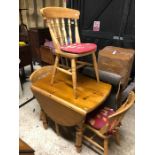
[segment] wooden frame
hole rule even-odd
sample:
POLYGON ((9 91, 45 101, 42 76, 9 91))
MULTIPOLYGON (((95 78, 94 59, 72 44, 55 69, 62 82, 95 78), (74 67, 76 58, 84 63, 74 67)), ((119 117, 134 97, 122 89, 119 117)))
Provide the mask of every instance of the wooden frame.
POLYGON ((55 122, 56 131, 59 136, 59 133, 58 124, 65 126, 77 126, 76 131, 76 140, 75 145, 77 149, 77 152, 80 152, 82 147, 82 138, 84 127, 84 123, 86 115, 90 112, 94 110, 104 102, 109 95, 112 87, 110 84, 104 83, 102 82, 98 83, 93 79, 83 75, 79 74, 79 79, 78 84, 79 82, 78 92, 79 98, 75 99, 73 94, 72 93, 72 87, 69 87, 72 83, 69 77, 61 72, 58 72, 56 75, 55 85, 50 85, 50 78, 52 74, 54 67, 52 66, 45 66, 33 72, 30 77, 30 80, 32 84, 31 88, 33 93, 37 100, 41 108, 41 113, 40 118, 43 122, 43 125, 46 130, 48 126, 47 117, 51 119, 55 122), (85 85, 82 84, 85 82, 85 85), (64 92, 65 89, 65 94, 64 92), (62 116, 63 113, 63 118, 62 116))

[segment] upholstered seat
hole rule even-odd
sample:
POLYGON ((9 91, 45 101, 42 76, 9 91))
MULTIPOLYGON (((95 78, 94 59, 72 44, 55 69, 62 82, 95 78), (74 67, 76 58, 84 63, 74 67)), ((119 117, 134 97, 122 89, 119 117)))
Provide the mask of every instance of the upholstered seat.
POLYGON ((89 116, 87 120, 86 120, 89 125, 98 130, 109 124, 108 117, 108 116, 112 115, 115 111, 113 109, 106 107, 103 109, 99 110, 99 112, 94 115, 90 117, 89 116))
POLYGON ((87 53, 93 50, 95 50, 96 52, 97 45, 93 43, 73 43, 75 44, 65 45, 61 46, 61 50, 66 52, 79 54, 80 53, 87 53))

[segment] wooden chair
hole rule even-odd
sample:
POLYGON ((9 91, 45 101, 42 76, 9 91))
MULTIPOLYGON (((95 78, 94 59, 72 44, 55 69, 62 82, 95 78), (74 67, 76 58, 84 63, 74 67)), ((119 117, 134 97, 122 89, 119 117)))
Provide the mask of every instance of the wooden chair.
MULTIPOLYGON (((78 10, 68 9, 70 8, 54 7, 46 7, 39 10, 46 21, 53 41, 56 53, 55 63, 54 64, 54 68, 51 80, 51 84, 53 84, 56 71, 57 70, 72 76, 73 86, 73 90, 75 98, 77 98, 76 90, 77 88, 77 72, 76 70, 86 65, 92 65, 88 63, 76 60, 80 57, 86 56, 88 55, 92 55, 93 63, 96 75, 97 81, 99 82, 98 68, 96 58, 95 51, 96 53, 96 44, 90 43, 81 43, 80 40, 78 29, 77 21, 79 18, 80 13, 78 10), (69 59, 71 60, 71 68, 70 65, 63 66, 59 63, 59 59, 62 58, 63 56, 66 60, 69 59)), ((68 61, 66 61, 67 65, 68 61)))
POLYGON ((106 108, 101 110, 92 117, 88 118, 85 124, 86 129, 87 129, 95 134, 94 135, 88 136, 86 136, 86 132, 83 136, 84 139, 92 144, 96 147, 104 151, 104 155, 108 155, 108 146, 109 138, 112 136, 114 136, 115 139, 117 144, 120 144, 119 139, 119 127, 121 126, 121 122, 126 112, 133 106, 135 98, 135 95, 133 91, 132 90, 129 94, 127 99, 126 100, 119 109, 115 112, 110 109, 108 110, 111 110, 110 114, 109 111, 107 114, 107 109, 106 108), (104 146, 99 145, 96 141, 92 140, 94 139, 96 135, 104 140, 103 145, 104 146), (101 128, 101 123, 100 125, 98 121, 98 125, 96 124, 95 123, 96 120, 94 119, 98 119, 99 121, 100 117, 103 121, 104 120, 102 127, 101 128), (106 110, 106 118, 105 115, 105 111, 103 110, 106 110), (108 114, 109 113, 109 116, 108 114))

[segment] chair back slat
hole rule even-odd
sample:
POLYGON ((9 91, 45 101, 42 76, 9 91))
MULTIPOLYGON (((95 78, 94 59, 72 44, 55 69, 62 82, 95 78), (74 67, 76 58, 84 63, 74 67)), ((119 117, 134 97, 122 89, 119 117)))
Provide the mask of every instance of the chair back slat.
POLYGON ((75 18, 75 37, 76 43, 80 43, 81 42, 80 39, 78 27, 77 20, 75 18))
POLYGON ((60 45, 61 45, 65 44, 63 42, 63 37, 60 29, 60 25, 61 27, 59 19, 56 18, 55 21, 56 25, 55 25, 57 33, 57 37, 60 43, 60 45))
POLYGON ((51 20, 49 20, 48 19, 47 24, 49 28, 49 29, 53 42, 55 49, 60 49, 60 45, 58 40, 56 36, 57 36, 57 33, 54 27, 55 27, 54 24, 54 22, 52 18, 51 20))
POLYGON ((64 18, 61 18, 62 26, 62 31, 64 38, 64 42, 67 46, 68 45, 67 36, 66 30, 65 27, 65 23, 64 18))
POLYGON ((72 37, 71 26, 71 22, 69 18, 68 20, 68 41, 71 45, 72 41, 72 37))
POLYGON ((51 19, 50 21, 51 27, 50 28, 53 32, 56 38, 57 38, 57 33, 55 27, 54 19, 51 19))
POLYGON ((42 8, 40 11, 45 20, 47 21, 51 36, 54 43, 54 45, 56 49, 59 48, 55 51, 59 51, 61 45, 66 45, 71 44, 75 41, 76 43, 80 43, 80 40, 78 28, 77 19, 79 19, 80 12, 77 10, 70 9, 66 8, 56 7, 44 7, 46 8, 42 8), (75 38, 72 37, 76 36, 75 37, 75 38), (72 33, 74 32, 75 34, 72 33), (74 24, 73 23, 74 21, 74 24), (73 27, 74 26, 74 29, 73 27))

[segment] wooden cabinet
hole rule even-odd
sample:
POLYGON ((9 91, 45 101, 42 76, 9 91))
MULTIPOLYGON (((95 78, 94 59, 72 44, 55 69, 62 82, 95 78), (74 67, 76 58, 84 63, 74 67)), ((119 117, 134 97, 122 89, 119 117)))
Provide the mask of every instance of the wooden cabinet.
POLYGON ((20 58, 19 68, 22 69, 22 74, 20 75, 24 80, 26 78, 25 73, 24 67, 28 65, 32 66, 31 67, 31 72, 33 72, 32 58, 30 46, 27 44, 28 45, 20 46, 19 47, 19 60, 20 58))
POLYGON ((51 40, 50 34, 48 28, 31 28, 29 31, 29 40, 32 52, 32 58, 34 62, 36 61, 40 63, 41 62, 40 57, 40 52, 39 48, 42 47, 40 46, 44 44, 45 39, 51 40))
POLYGON ((31 65, 33 71, 32 63, 32 59, 30 47, 28 44, 24 46, 19 46, 19 54, 20 64, 20 68, 25 67, 23 66, 31 65))

